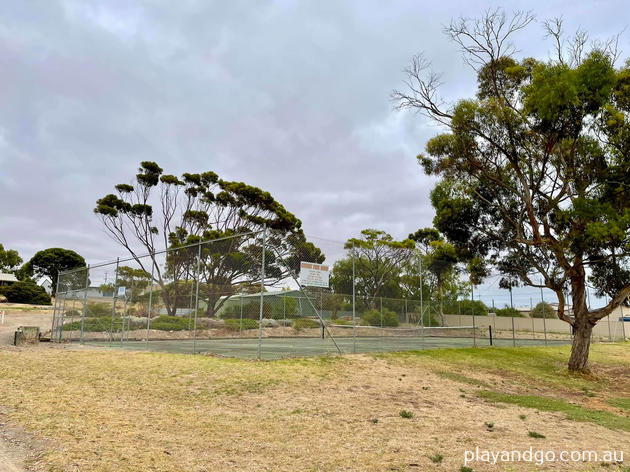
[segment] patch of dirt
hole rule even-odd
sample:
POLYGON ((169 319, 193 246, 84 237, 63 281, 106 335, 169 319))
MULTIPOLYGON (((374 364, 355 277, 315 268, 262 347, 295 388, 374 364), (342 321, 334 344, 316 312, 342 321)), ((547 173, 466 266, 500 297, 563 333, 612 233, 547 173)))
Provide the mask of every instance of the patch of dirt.
POLYGON ((6 418, 6 410, 0 408, 0 472, 37 472, 46 470, 46 466, 41 457, 46 449, 46 442, 36 439, 17 426, 9 424, 6 418))

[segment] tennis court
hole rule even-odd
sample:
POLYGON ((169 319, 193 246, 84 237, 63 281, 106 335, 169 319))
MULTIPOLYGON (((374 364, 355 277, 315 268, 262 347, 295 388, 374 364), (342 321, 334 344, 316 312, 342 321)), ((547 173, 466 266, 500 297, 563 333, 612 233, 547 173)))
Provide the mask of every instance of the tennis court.
MULTIPOLYGON (((258 338, 219 338, 217 339, 190 339, 137 341, 111 342, 89 342, 88 344, 108 348, 130 350, 146 350, 154 352, 185 353, 210 353, 222 356, 256 360, 258 356, 258 338)), ((384 352, 417 350, 441 348, 460 348, 478 346, 489 346, 489 340, 485 338, 430 336, 416 337, 373 336, 375 337, 336 337, 335 341, 340 350, 344 353, 384 352)), ((270 360, 288 357, 305 357, 329 354, 335 354, 339 352, 331 339, 300 337, 265 337, 261 344, 261 359, 270 360)), ((516 346, 537 346, 546 345, 543 339, 515 339, 516 346)), ((515 342, 511 339, 493 339, 493 346, 513 346, 515 342)), ((547 345, 571 344, 569 340, 548 340, 547 345)))

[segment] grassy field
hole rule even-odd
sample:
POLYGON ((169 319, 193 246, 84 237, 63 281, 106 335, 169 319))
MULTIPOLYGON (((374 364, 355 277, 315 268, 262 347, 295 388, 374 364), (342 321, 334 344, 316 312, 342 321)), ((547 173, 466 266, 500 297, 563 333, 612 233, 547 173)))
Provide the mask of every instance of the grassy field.
POLYGON ((43 455, 31 467, 57 471, 371 471, 596 470, 630 470, 630 343, 593 346, 593 375, 585 376, 568 375, 565 368, 569 347, 457 349, 257 362, 190 355, 66 349, 45 346, 20 350, 0 350, 0 426, 24 428, 34 440, 44 440, 43 455), (485 449, 597 450, 625 450, 626 464, 595 463, 513 464, 464 464, 464 450, 485 449))

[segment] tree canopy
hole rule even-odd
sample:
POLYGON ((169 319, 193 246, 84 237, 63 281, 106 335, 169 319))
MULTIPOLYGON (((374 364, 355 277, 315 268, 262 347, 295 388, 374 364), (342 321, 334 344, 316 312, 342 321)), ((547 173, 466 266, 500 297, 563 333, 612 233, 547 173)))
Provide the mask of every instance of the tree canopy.
POLYGON ((300 260, 323 262, 321 251, 306 240, 299 219, 288 211, 267 192, 241 182, 222 180, 215 172, 185 173, 180 177, 167 174, 154 162, 144 161, 141 165, 133 183, 115 185, 116 192, 97 200, 94 210, 111 236, 129 252, 143 270, 150 274, 161 289, 161 296, 169 314, 174 314, 183 290, 187 292, 191 289, 185 282, 199 272, 199 296, 206 302, 208 315, 213 315, 237 289, 244 289, 260 280, 263 228, 268 228, 265 270, 267 285, 277 283, 291 272, 298 270, 300 260), (141 257, 138 247, 148 252, 149 258, 141 257), (163 258, 158 252, 168 250, 163 258))
POLYGON ((558 45, 555 56, 544 60, 516 58, 511 38, 513 33, 527 26, 534 18, 518 11, 510 20, 499 9, 476 21, 466 20, 454 21, 445 31, 461 47, 466 60, 477 72, 477 96, 461 100, 449 107, 438 97, 439 80, 422 57, 414 58, 408 70, 408 90, 394 93, 400 107, 418 110, 447 129, 427 142, 426 153, 417 156, 425 171, 442 179, 439 189, 432 197, 436 210, 435 225, 458 249, 480 258, 490 258, 501 272, 529 286, 543 286, 555 291, 559 302, 558 317, 571 325, 575 333, 569 365, 570 370, 586 370, 592 327, 622 303, 630 293, 630 63, 616 69, 617 52, 614 39, 588 50, 583 35, 564 42, 560 20, 546 23, 547 32, 558 45), (586 284, 589 277, 600 293, 610 295, 610 302, 602 308, 588 310, 586 302, 586 284), (567 313, 566 287, 571 289, 573 317, 567 313), (569 44, 568 51, 563 50, 562 44, 569 44))
POLYGON ((49 248, 38 252, 19 270, 23 276, 32 277, 38 277, 47 276, 51 281, 53 293, 56 293, 57 285, 57 277, 59 272, 87 266, 86 265, 84 258, 72 250, 60 248, 49 248))
POLYGON ((22 262, 22 258, 21 258, 16 250, 5 249, 1 243, 0 245, 0 272, 9 273, 14 273, 22 262))

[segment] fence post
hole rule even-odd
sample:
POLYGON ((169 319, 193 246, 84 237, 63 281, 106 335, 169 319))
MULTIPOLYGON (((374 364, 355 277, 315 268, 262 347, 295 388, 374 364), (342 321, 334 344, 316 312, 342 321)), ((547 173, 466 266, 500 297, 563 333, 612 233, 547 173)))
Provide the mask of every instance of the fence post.
MULTIPOLYGON (((128 300, 126 291, 125 289, 124 303, 122 315, 121 334, 121 338, 120 342, 122 348, 123 344, 125 336, 125 323, 127 316, 127 312, 128 300)), ((128 337, 128 332, 127 335, 128 337)))
POLYGON ((543 310, 543 324, 544 338, 545 346, 547 346, 547 340, 546 319, 546 308, 545 306, 543 293, 542 280, 540 289, 541 295, 541 299, 543 310))
POLYGON ((154 275, 155 263, 154 259, 155 255, 152 255, 152 267, 150 283, 149 301, 148 305, 147 322, 147 330, 145 343, 145 347, 148 351, 148 346, 150 331, 150 324, 152 308, 152 297, 154 281, 154 275))
MULTIPOLYGON (((378 297, 380 298, 380 324, 381 330, 383 327, 383 310, 382 297, 378 297)), ((382 332, 381 334, 383 334, 382 332)))
POLYGON ((58 271, 57 277, 57 281, 55 289, 55 302, 53 315, 53 319, 51 329, 51 340, 54 341, 56 340, 54 339, 57 335, 56 331, 57 331, 58 318, 59 314, 58 312, 59 300, 59 291, 60 271, 58 271))
POLYGON ((404 301, 405 319, 407 324, 409 324, 409 317, 407 301, 406 297, 405 296, 404 301))
POLYGON ((625 319, 623 313, 622 305, 620 303, 619 308, 620 316, 622 328, 622 334, 623 338, 622 339, 624 343, 626 340, 625 323, 625 319))
POLYGON ((353 330, 353 353, 356 353, 356 307, 355 284, 355 256, 354 245, 352 248, 352 308, 353 330))
POLYGON ((111 323, 110 326, 109 339, 110 347, 113 340, 113 332, 114 322, 116 311, 117 298, 118 286, 118 277, 119 261, 118 257, 116 261, 115 280, 113 298, 113 303, 111 323))
POLYGON ((265 224, 263 231, 262 250, 261 282, 260 291, 259 323, 258 336, 258 360, 261 360, 262 352, 262 322, 263 316, 264 294, 265 270, 265 254, 266 248, 267 228, 265 224))
POLYGON ((59 340, 62 341, 63 331, 63 326, 65 319, 65 312, 67 296, 67 291, 64 295, 63 303, 61 309, 61 321, 58 325, 59 336, 59 340))
POLYGON ((420 303, 421 325, 422 350, 424 348, 424 340, 425 342, 424 333, 424 321, 423 298, 423 290, 422 267, 422 256, 419 252, 419 277, 420 285, 419 283, 420 289, 420 303))
POLYGON ((530 297, 530 316, 532 323, 532 334, 534 341, 535 339, 535 326, 533 314, 533 304, 532 297, 530 297))
POLYGON ((471 309, 472 313, 473 331, 473 343, 475 347, 477 346, 476 337, 476 322, 475 318, 474 301, 474 286, 471 282, 471 309))
POLYGON ((513 345, 515 348, 516 344, 515 331, 514 312, 513 301, 512 291, 512 287, 510 284, 510 301, 511 311, 512 331, 513 345))
POLYGON ((239 333, 242 337, 243 319, 243 294, 241 291, 240 296, 240 318, 239 333))
POLYGON ((196 354, 196 347, 197 325, 198 312, 199 300, 199 280, 200 266, 201 254, 202 242, 200 241, 198 245, 198 251, 196 269, 196 284, 195 305, 195 309, 193 331, 193 354, 196 354))
POLYGON ((85 287, 85 291, 84 295, 82 315, 80 333, 80 343, 83 344, 84 331, 84 327, 86 315, 87 303, 87 296, 89 285, 89 276, 90 266, 89 263, 86 270, 85 287))

